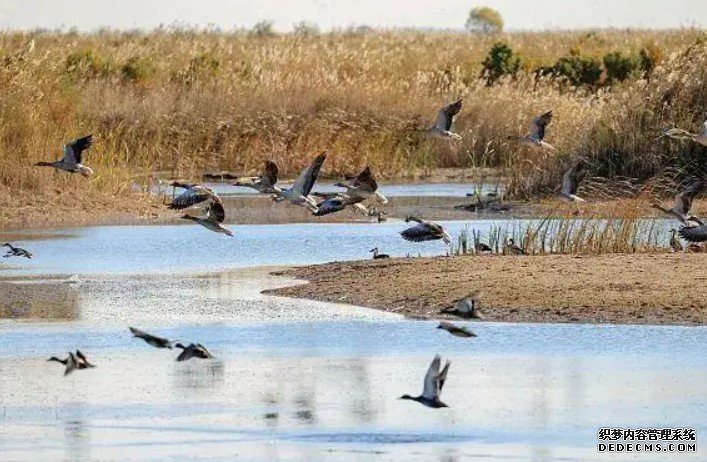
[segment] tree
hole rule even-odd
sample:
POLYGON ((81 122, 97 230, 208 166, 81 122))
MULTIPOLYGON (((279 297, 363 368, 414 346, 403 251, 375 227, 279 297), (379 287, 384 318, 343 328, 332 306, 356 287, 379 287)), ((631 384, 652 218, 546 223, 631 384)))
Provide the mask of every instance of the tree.
POLYGON ((482 63, 483 66, 482 77, 486 79, 488 87, 492 85, 500 78, 508 75, 514 77, 519 71, 521 67, 521 58, 513 52, 513 50, 507 44, 500 42, 496 42, 492 47, 488 54, 482 63))
POLYGON ((491 33, 498 33, 503 31, 504 24, 503 20, 499 12, 489 7, 475 7, 470 12, 465 27, 471 31, 478 31, 486 34, 491 33))

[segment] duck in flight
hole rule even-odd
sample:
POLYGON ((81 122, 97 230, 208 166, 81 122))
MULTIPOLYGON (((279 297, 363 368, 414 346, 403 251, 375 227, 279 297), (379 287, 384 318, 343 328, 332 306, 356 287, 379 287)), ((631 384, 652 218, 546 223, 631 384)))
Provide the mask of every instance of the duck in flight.
POLYGON ((345 195, 352 198, 360 198, 364 200, 374 197, 380 202, 384 204, 388 202, 387 198, 378 191, 378 185, 372 173, 370 166, 366 166, 350 183, 344 182, 335 183, 334 186, 346 189, 345 195))
POLYGON ((264 172, 261 176, 253 177, 243 177, 238 179, 234 184, 234 186, 247 187, 254 189, 262 194, 277 194, 282 192, 282 190, 276 186, 278 179, 279 170, 275 162, 269 160, 265 162, 264 172))
POLYGON ((50 357, 47 361, 52 361, 57 362, 66 366, 64 376, 69 374, 76 370, 91 368, 95 367, 95 365, 91 364, 86 357, 81 351, 77 349, 75 354, 71 352, 68 353, 68 357, 64 359, 61 359, 55 356, 50 357))
POLYGON ((288 200, 293 204, 307 208, 313 212, 317 212, 318 208, 315 200, 309 196, 317 179, 323 164, 327 157, 327 153, 323 152, 314 159, 307 168, 303 170, 295 182, 292 187, 284 189, 275 188, 274 193, 276 200, 288 200))
POLYGON ((699 180, 690 184, 681 190, 676 196, 674 205, 669 210, 656 203, 652 204, 653 207, 671 216, 676 218, 685 225, 689 225, 688 220, 701 226, 703 222, 689 214, 690 212, 694 198, 701 193, 705 186, 704 181, 699 180))
POLYGON ((202 202, 210 200, 215 203, 222 203, 221 198, 211 189, 205 186, 197 184, 188 184, 175 181, 171 183, 172 187, 185 189, 179 196, 176 196, 168 206, 170 209, 177 210, 181 210, 193 206, 202 202))
POLYGON ((79 173, 86 178, 94 174, 92 169, 82 164, 83 152, 91 146, 93 139, 92 134, 88 135, 74 140, 64 146, 63 151, 64 155, 60 160, 52 162, 37 162, 35 166, 53 167, 58 170, 62 170, 71 173, 79 173))
POLYGON ((365 215, 368 215, 368 209, 361 203, 366 199, 362 197, 354 197, 341 193, 315 193, 312 194, 316 197, 323 197, 324 200, 316 204, 317 210, 313 212, 313 216, 322 216, 342 211, 346 208, 351 206, 360 211, 365 215))
POLYGON ((8 252, 3 256, 4 258, 15 257, 22 257, 30 259, 33 258, 33 254, 26 250, 22 248, 16 247, 9 243, 4 243, 1 247, 8 247, 8 252))
POLYGON ((430 408, 440 408, 448 406, 440 400, 440 395, 448 373, 450 363, 448 360, 440 373, 441 357, 436 355, 429 367, 425 377, 423 391, 422 395, 415 397, 406 394, 400 397, 399 399, 416 401, 430 408))
POLYGON ((476 335, 465 327, 456 325, 452 323, 444 321, 441 321, 437 329, 442 329, 446 331, 455 336, 465 338, 476 337, 476 335))
POLYGON ((682 129, 676 128, 672 128, 664 130, 661 136, 665 136, 677 139, 689 139, 694 141, 704 146, 707 146, 707 120, 702 124, 700 132, 696 133, 692 133, 682 129))
POLYGON ((221 203, 217 202, 212 202, 206 209, 206 215, 203 217, 197 217, 186 214, 181 217, 184 219, 191 220, 213 232, 226 234, 231 237, 233 236, 233 232, 222 224, 225 219, 225 212, 221 203))
POLYGON ((479 313, 478 309, 481 299, 481 292, 475 291, 470 294, 456 301, 454 306, 445 308, 440 311, 440 313, 451 314, 464 318, 483 319, 483 316, 479 313))
POLYGON ((553 117, 552 110, 550 110, 532 119, 530 127, 530 133, 525 136, 520 137, 518 136, 508 136, 507 139, 517 141, 528 146, 537 148, 555 150, 553 146, 544 141, 546 130, 553 117))
POLYGON ((186 346, 180 343, 174 344, 174 346, 183 350, 177 358, 177 361, 184 361, 193 358, 208 359, 213 357, 210 353, 206 348, 206 347, 199 343, 196 344, 192 343, 186 346))
POLYGON ((405 222, 417 222, 418 224, 404 230, 400 233, 405 240, 413 242, 420 242, 440 239, 447 244, 451 244, 451 237, 445 229, 439 224, 430 221, 426 221, 414 216, 410 216, 405 219, 405 222))
POLYGON ((156 336, 148 333, 139 329, 133 327, 129 327, 130 332, 132 333, 134 338, 139 338, 143 340, 150 345, 157 348, 165 348, 172 349, 172 342, 168 339, 156 336))
POLYGON ((435 125, 425 130, 428 136, 439 138, 458 140, 462 140, 461 136, 451 131, 454 118, 459 113, 462 108, 463 103, 463 99, 459 99, 458 101, 446 105, 439 110, 435 125))

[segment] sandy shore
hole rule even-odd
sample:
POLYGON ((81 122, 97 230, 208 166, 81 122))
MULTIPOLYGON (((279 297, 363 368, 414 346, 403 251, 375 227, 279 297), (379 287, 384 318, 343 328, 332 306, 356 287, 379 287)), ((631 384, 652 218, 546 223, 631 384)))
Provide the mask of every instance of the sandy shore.
POLYGON ((563 322, 707 325, 707 254, 615 254, 595 256, 476 256, 397 259, 327 264, 288 269, 280 274, 306 280, 311 283, 268 291, 273 294, 360 305, 422 318, 442 318, 438 311, 474 290, 481 290, 483 294, 481 310, 487 320, 511 322, 563 322))

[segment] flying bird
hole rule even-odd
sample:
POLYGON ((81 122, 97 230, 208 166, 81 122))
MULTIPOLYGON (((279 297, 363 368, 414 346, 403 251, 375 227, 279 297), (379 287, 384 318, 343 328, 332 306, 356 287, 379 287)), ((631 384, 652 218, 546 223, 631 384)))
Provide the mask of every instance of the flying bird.
POLYGON ((248 187, 256 190, 262 194, 276 194, 281 191, 276 185, 278 178, 278 173, 279 171, 277 165, 272 161, 267 160, 265 163, 264 171, 262 175, 257 177, 243 177, 238 179, 234 184, 234 186, 248 187))
POLYGON ((75 370, 79 369, 78 370, 96 367, 88 361, 86 357, 81 351, 77 349, 75 354, 71 352, 68 353, 68 357, 64 359, 60 359, 55 356, 50 357, 47 361, 53 361, 57 362, 66 366, 64 374, 65 376, 71 373, 75 370))
POLYGON ((581 182, 587 174, 586 167, 586 162, 582 159, 572 165, 572 167, 565 172, 562 178, 562 184, 560 194, 560 199, 566 202, 574 202, 577 206, 577 212, 579 212, 578 202, 586 202, 586 200, 578 196, 577 193, 581 182))
POLYGON ((454 306, 445 308, 440 311, 440 313, 451 314, 464 318, 483 319, 483 316, 479 313, 478 308, 481 298, 481 294, 479 291, 475 291, 470 294, 456 301, 454 306))
POLYGON ((22 257, 30 259, 33 258, 33 254, 30 252, 22 248, 16 247, 9 243, 4 243, 1 247, 8 247, 8 252, 4 256, 4 258, 13 257, 22 257))
POLYGON ((463 99, 459 99, 458 101, 449 104, 440 109, 438 113, 435 125, 425 130, 428 136, 456 140, 462 140, 461 136, 451 131, 454 118, 460 111, 462 109, 463 99))
POLYGON ((150 345, 157 348, 165 348, 172 349, 172 343, 170 340, 150 334, 137 328, 129 327, 130 332, 133 334, 134 338, 139 338, 143 340, 150 345))
POLYGON ((178 196, 174 198, 168 207, 174 210, 181 210, 190 207, 199 203, 211 200, 215 203, 220 203, 222 202, 219 196, 211 189, 205 186, 197 184, 188 184, 175 181, 171 183, 171 186, 184 189, 184 191, 178 196))
POLYGON ((278 200, 288 200, 292 203, 307 208, 313 212, 317 212, 317 205, 314 199, 310 197, 310 194, 319 174, 323 164, 327 157, 327 153, 323 152, 315 158, 307 168, 303 170, 291 188, 283 189, 276 188, 274 192, 275 196, 278 200))
POLYGON ((427 373, 425 377, 423 391, 422 395, 415 397, 405 394, 398 399, 411 400, 416 401, 430 408, 440 408, 448 406, 440 400, 440 395, 448 373, 450 363, 448 360, 440 373, 441 357, 436 355, 428 369, 427 373))
POLYGON ((316 204, 317 210, 312 214, 316 216, 322 216, 333 213, 339 212, 350 206, 351 206, 362 212, 363 214, 368 215, 368 209, 361 203, 366 199, 362 197, 353 197, 346 194, 338 193, 314 193, 315 197, 326 197, 326 199, 316 204))
POLYGON ((205 217, 197 217, 186 214, 181 217, 184 219, 191 220, 213 232, 226 234, 231 237, 233 236, 233 232, 222 224, 225 219, 225 212, 221 203, 217 202, 212 202, 206 209, 206 213, 205 217))
POLYGON ((465 327, 456 325, 452 323, 444 321, 441 321, 437 329, 441 329, 445 330, 454 336, 466 338, 472 337, 476 337, 476 335, 465 327))
POLYGON ((380 202, 384 204, 388 202, 387 198, 378 191, 378 185, 372 173, 370 166, 366 166, 350 183, 344 182, 338 182, 333 185, 337 187, 346 188, 346 195, 352 198, 358 198, 367 199, 374 197, 380 202))
POLYGON ((677 194, 674 205, 669 210, 656 203, 652 204, 653 207, 663 212, 676 218, 684 224, 687 225, 688 220, 693 221, 701 225, 701 221, 690 215, 690 212, 694 198, 701 193, 705 186, 704 180, 698 180, 684 188, 677 194))
POLYGON ((400 233, 404 240, 414 242, 419 242, 442 239, 447 244, 451 244, 451 237, 445 229, 439 224, 421 219, 413 216, 410 216, 405 219, 405 222, 409 222, 413 221, 418 223, 418 224, 404 230, 400 233))
POLYGON ((537 148, 555 150, 555 148, 544 140, 546 130, 553 117, 552 110, 550 110, 532 119, 530 127, 530 133, 523 137, 513 136, 508 136, 507 139, 517 141, 525 145, 537 148))
POLYGON ((64 146, 63 151, 64 155, 60 160, 52 162, 37 162, 34 166, 46 166, 72 173, 79 173, 86 178, 94 174, 92 169, 82 164, 83 155, 83 151, 91 147, 93 139, 92 134, 74 140, 64 146))
POLYGON ((210 353, 206 348, 206 347, 199 343, 195 344, 191 342, 187 347, 180 343, 178 343, 174 346, 183 350, 177 358, 177 361, 184 361, 193 358, 208 359, 213 357, 210 353))
POLYGON ((679 230, 679 235, 684 239, 689 242, 694 243, 698 243, 707 242, 707 225, 703 224, 699 224, 692 221, 688 221, 688 224, 679 230))
POLYGON ((707 146, 707 121, 705 121, 701 127, 700 133, 692 133, 682 129, 677 128, 673 128, 667 129, 662 132, 661 136, 665 136, 677 139, 690 139, 704 146, 707 146))

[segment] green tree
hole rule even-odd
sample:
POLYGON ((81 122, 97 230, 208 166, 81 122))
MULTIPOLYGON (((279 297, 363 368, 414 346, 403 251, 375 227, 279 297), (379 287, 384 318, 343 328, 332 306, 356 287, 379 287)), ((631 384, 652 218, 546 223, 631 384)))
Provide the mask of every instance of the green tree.
POLYGON ((522 64, 521 58, 513 52, 513 50, 507 44, 500 42, 496 42, 493 46, 482 63, 483 68, 482 77, 486 79, 488 87, 492 85, 500 78, 507 75, 514 76, 519 72, 522 64))
POLYGON ((470 12, 466 24, 466 28, 473 32, 481 32, 486 34, 491 33, 497 33, 502 32, 504 25, 503 19, 499 12, 489 7, 475 7, 470 12))

